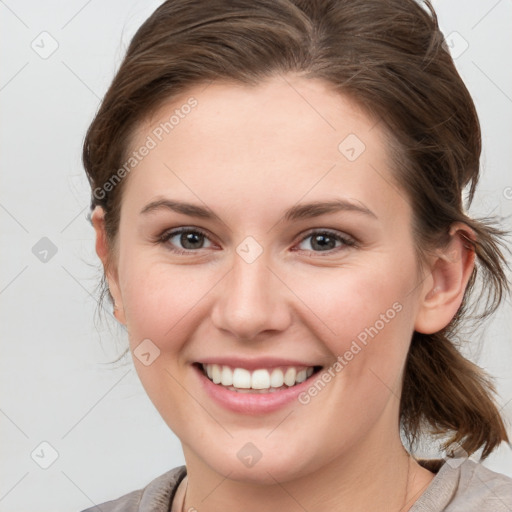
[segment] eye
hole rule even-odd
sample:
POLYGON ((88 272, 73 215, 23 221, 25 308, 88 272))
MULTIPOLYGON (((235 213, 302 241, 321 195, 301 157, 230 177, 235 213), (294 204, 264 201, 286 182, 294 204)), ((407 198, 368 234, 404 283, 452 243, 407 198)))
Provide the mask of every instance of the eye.
POLYGON ((159 237, 158 241, 163 244, 166 244, 171 251, 180 254, 186 254, 195 250, 210 247, 213 245, 205 232, 196 228, 191 228, 184 227, 165 232, 159 237), (211 244, 205 246, 205 242, 211 244))
POLYGON ((303 250, 317 252, 337 252, 347 246, 351 247, 356 245, 355 240, 343 234, 328 230, 317 230, 311 232, 302 239, 299 245, 299 250, 303 250))
MULTIPOLYGON (((163 244, 172 252, 183 255, 189 255, 201 249, 212 248, 214 245, 209 238, 207 233, 198 228, 186 227, 180 227, 180 228, 169 230, 159 236, 157 242, 163 244)), ((323 229, 312 231, 302 238, 296 250, 317 253, 322 252, 331 254, 347 247, 355 246, 356 242, 353 238, 338 232, 323 229)))

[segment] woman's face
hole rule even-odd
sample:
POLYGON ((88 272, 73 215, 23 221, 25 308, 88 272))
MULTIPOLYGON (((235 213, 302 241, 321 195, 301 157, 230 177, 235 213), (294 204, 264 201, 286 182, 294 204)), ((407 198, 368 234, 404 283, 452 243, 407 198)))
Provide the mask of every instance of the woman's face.
POLYGON ((188 464, 194 461, 231 478, 261 482, 284 481, 381 445, 384 440, 397 440, 400 377, 424 292, 412 238, 410 205, 391 177, 393 171, 381 126, 321 81, 288 76, 272 78, 256 87, 219 83, 194 88, 162 109, 138 131, 129 155, 140 160, 126 178, 122 202, 115 271, 109 283, 119 309, 118 317, 127 325, 135 366, 148 395, 166 422, 182 441, 188 464))

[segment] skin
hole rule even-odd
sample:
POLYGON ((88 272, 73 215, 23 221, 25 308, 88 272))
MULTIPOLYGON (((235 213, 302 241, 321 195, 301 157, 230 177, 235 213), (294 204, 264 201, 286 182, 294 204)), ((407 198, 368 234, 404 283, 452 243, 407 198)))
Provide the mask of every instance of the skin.
POLYGON ((134 357, 135 368, 153 404, 182 443, 188 471, 185 510, 213 511, 300 510, 408 510, 434 476, 408 457, 400 441, 398 419, 401 375, 413 331, 436 332, 449 323, 459 306, 473 265, 473 253, 465 247, 460 234, 469 228, 454 224, 450 246, 430 255, 424 268, 419 265, 411 228, 412 210, 405 194, 395 184, 382 126, 322 81, 288 75, 274 77, 254 87, 219 82, 193 88, 164 106, 138 129, 131 148, 139 148, 155 128, 193 95, 199 103, 125 178, 119 231, 113 248, 106 241, 102 208, 96 208, 92 220, 97 233, 96 250, 106 267, 109 286, 116 303, 116 318, 127 326, 132 351, 148 337, 161 352, 149 367, 134 357), (352 341, 397 302, 402 308, 307 406, 296 401, 274 412, 256 416, 227 411, 207 396, 190 364, 212 356, 299 358, 327 368, 350 348, 352 341), (298 203, 342 199, 367 207, 375 216, 355 211, 340 211, 286 222, 283 211, 298 203), (163 197, 208 207, 218 217, 202 219, 163 209, 140 215, 146 204, 163 197), (185 255, 173 253, 172 247, 185 250, 178 235, 166 242, 154 242, 163 231, 182 226, 200 228, 210 236, 185 255), (324 252, 307 236, 313 228, 333 230, 356 244, 337 243, 324 252), (349 161, 337 148, 349 133, 356 135, 367 147, 355 161, 349 161), (249 264, 235 250, 248 235, 256 239, 264 252, 249 264), (236 454, 247 442, 253 443, 263 455, 253 467, 245 467, 236 454))

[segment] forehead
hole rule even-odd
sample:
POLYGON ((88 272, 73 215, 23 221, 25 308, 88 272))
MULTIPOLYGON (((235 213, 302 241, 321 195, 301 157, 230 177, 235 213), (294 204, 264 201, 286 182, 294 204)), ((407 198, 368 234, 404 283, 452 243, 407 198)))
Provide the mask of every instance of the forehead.
POLYGON ((134 207, 140 206, 156 195, 168 195, 196 202, 203 201, 213 210, 227 208, 240 219, 266 215, 296 203, 303 197, 308 200, 327 199, 342 197, 371 204, 383 213, 409 208, 402 194, 396 187, 382 126, 360 109, 357 104, 322 81, 289 76, 278 76, 255 86, 215 82, 194 87, 160 107, 156 113, 139 126, 131 145, 130 152, 136 151, 146 145, 151 147, 130 174, 124 194, 134 207))

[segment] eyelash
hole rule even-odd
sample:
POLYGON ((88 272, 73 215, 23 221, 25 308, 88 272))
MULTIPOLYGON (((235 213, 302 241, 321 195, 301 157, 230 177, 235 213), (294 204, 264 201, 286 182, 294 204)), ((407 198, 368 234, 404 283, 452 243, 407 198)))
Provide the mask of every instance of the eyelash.
MULTIPOLYGON (((300 244, 309 238, 315 235, 326 235, 342 243, 342 245, 336 248, 323 251, 313 251, 301 249, 293 249, 297 252, 312 252, 316 255, 323 257, 322 252, 327 256, 340 251, 347 247, 357 247, 357 242, 351 237, 345 236, 335 231, 327 229, 315 229, 310 231, 299 240, 298 244, 300 244)), ((191 255, 198 250, 190 249, 186 250, 173 247, 168 244, 169 240, 174 237, 183 233, 190 233, 199 234, 209 240, 208 234, 204 231, 198 228, 183 227, 167 231, 161 234, 156 241, 156 243, 165 244, 169 246, 169 250, 174 253, 180 255, 191 255)))

